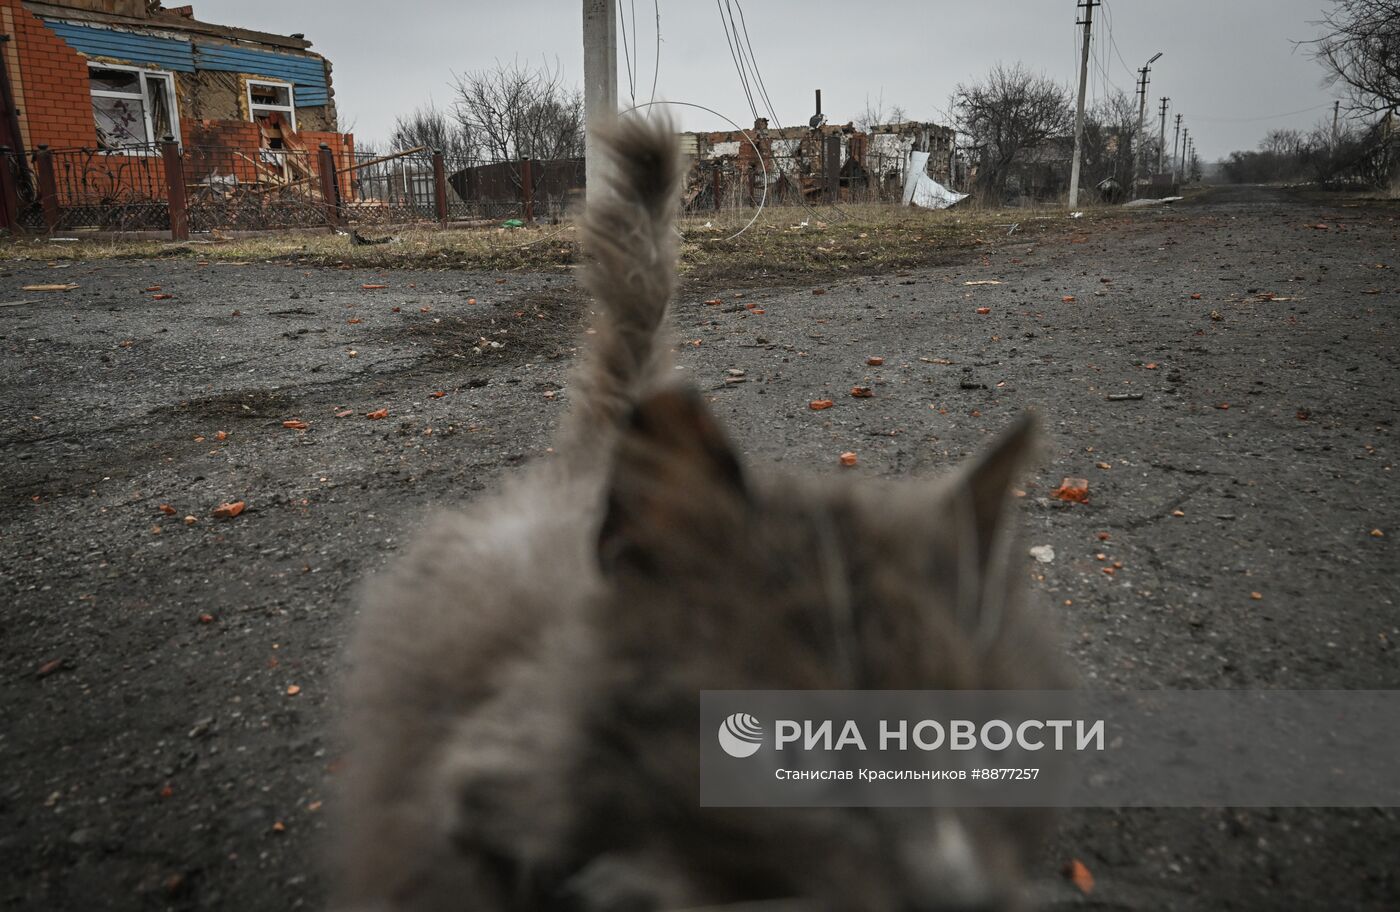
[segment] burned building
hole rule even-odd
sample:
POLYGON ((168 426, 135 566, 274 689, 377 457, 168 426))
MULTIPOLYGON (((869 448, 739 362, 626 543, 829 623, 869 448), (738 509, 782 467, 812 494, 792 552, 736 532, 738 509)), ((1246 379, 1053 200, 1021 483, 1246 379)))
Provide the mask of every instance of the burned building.
POLYGON ((898 199, 911 151, 929 151, 927 175, 945 186, 955 182, 956 134, 950 127, 920 122, 875 125, 865 132, 852 124, 805 127, 770 128, 767 119, 759 118, 751 130, 682 133, 683 150, 693 159, 684 202, 691 209, 756 204, 764 198, 765 178, 768 202, 780 203, 898 199))

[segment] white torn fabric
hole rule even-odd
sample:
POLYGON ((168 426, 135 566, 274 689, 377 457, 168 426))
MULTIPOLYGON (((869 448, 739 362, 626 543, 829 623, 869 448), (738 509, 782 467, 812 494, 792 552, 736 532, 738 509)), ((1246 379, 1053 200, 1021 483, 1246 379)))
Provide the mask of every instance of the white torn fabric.
POLYGON ((966 198, 967 194, 959 193, 947 189, 927 175, 927 164, 930 154, 926 152, 911 151, 903 191, 903 203, 933 209, 945 209, 966 198))

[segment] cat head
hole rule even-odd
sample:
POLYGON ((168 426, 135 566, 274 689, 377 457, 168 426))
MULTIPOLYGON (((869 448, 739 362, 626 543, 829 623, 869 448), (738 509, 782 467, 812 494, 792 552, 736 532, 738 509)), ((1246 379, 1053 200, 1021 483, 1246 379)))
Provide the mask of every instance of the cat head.
MULTIPOLYGON (((916 910, 1007 907, 1039 829, 1040 814, 1021 811, 918 809, 703 809, 698 806, 696 754, 699 691, 706 689, 1044 689, 1065 686, 1051 637, 1021 610, 1017 585, 1024 566, 1013 560, 1007 503, 1012 485, 1034 442, 1033 424, 1024 417, 950 477, 936 482, 771 477, 748 470, 696 392, 666 389, 641 401, 619 439, 598 537, 598 556, 606 591, 595 607, 609 681, 588 737, 605 746, 595 769, 605 782, 614 770, 612 803, 647 816, 649 865, 673 868, 654 882, 684 883, 696 904, 797 896, 813 908, 916 910), (647 795, 630 795, 630 782, 647 795)), ((587 836, 592 845, 627 846, 627 834, 606 824, 587 836)))

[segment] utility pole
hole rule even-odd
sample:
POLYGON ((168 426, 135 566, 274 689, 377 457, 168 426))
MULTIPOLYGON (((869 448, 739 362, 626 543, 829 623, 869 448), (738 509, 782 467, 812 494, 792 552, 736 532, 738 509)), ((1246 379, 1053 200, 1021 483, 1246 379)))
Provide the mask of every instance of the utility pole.
POLYGON ((1189 132, 1189 128, 1183 130, 1183 153, 1184 163, 1183 172, 1186 184, 1190 182, 1191 150, 1191 142, 1189 132))
POLYGON ((1097 0, 1079 0, 1075 8, 1084 10, 1084 19, 1075 23, 1083 25, 1081 60, 1074 132, 1074 144, 1068 204, 1071 211, 1077 207, 1079 193, 1086 90, 1087 86, 1093 9, 1097 4, 1097 0))
POLYGON ((1334 111, 1332 129, 1333 140, 1335 142, 1338 136, 1338 121, 1340 100, 1334 100, 1334 111))
POLYGON ((1162 52, 1157 52, 1138 72, 1139 118, 1136 132, 1137 148, 1134 153, 1135 164, 1133 181, 1134 185, 1132 196, 1136 197, 1137 177, 1139 171, 1145 169, 1145 158, 1143 147, 1145 143, 1145 104, 1151 64, 1162 56, 1162 52))
POLYGON ((617 115, 617 42, 616 27, 617 17, 616 0, 582 0, 582 15, 584 55, 585 159, 586 193, 602 187, 604 166, 602 153, 596 138, 600 129, 617 115))
POLYGON ((1175 116, 1175 131, 1172 161, 1173 167, 1173 184, 1179 181, 1179 173, 1184 171, 1181 165, 1181 158, 1178 153, 1178 147, 1180 138, 1182 114, 1178 113, 1175 116))
POLYGON ((1165 137, 1165 126, 1167 110, 1170 97, 1161 97, 1159 114, 1160 118, 1158 159, 1156 173, 1159 175, 1163 173, 1164 167, 1165 137))

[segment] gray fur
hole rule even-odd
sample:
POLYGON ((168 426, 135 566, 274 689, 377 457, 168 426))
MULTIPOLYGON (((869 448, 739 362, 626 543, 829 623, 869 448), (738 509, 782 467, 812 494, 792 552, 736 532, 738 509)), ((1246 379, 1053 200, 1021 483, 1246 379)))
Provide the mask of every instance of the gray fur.
POLYGON ((701 688, 1049 688, 1066 682, 1043 626, 1022 613, 1003 515, 1007 493, 1033 435, 1025 422, 944 483, 808 480, 755 473, 743 465, 696 393, 662 388, 660 326, 675 283, 675 218, 681 167, 670 125, 633 120, 611 132, 612 194, 592 203, 585 227, 590 288, 600 308, 595 345, 572 388, 573 413, 561 433, 559 452, 468 509, 441 517, 403 558, 368 584, 353 641, 346 694, 348 755, 332 860, 337 909, 631 912, 777 900, 805 909, 916 910, 1009 907, 1042 818, 1030 811, 713 810, 698 805, 695 737, 701 688))

